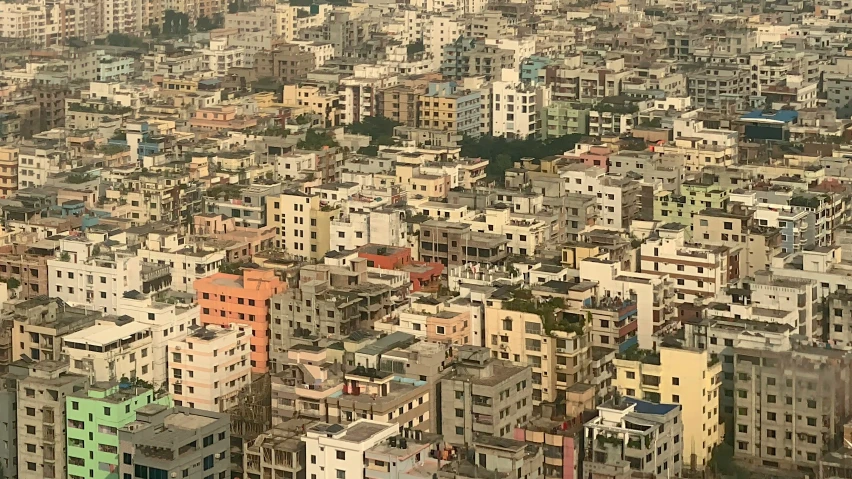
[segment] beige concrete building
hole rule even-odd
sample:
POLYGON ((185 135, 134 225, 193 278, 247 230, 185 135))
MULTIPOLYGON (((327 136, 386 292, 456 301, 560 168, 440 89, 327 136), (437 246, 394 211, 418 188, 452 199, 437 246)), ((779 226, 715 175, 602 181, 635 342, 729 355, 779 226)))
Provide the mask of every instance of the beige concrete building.
POLYGON ((0 147, 0 196, 7 197, 17 191, 18 187, 18 175, 19 151, 17 147, 4 146, 6 147, 0 147))
POLYGON ((532 418, 533 403, 530 385, 532 379, 530 369, 493 358, 488 348, 472 346, 460 346, 457 351, 453 372, 441 380, 442 404, 440 433, 448 443, 456 445, 469 444, 477 434, 508 438, 512 437, 516 426, 532 418))
POLYGON ((722 367, 720 361, 705 350, 663 346, 656 353, 645 350, 632 349, 618 356, 614 362, 616 377, 612 380, 620 394, 657 403, 673 403, 682 405, 684 465, 702 470, 710 458, 713 448, 721 442, 723 434, 719 421, 719 408, 722 367))
POLYGON ((537 312, 523 312, 514 309, 530 310, 540 306, 538 298, 523 299, 522 291, 515 291, 515 298, 485 309, 485 332, 486 344, 491 350, 494 357, 508 360, 518 365, 531 367, 532 399, 535 405, 556 400, 559 391, 565 391, 576 384, 589 381, 591 373, 591 350, 588 330, 583 326, 585 313, 573 313, 574 322, 550 320, 545 321, 542 316, 543 309, 537 312))
POLYGON ((101 317, 100 312, 73 307, 62 304, 60 299, 50 299, 45 296, 40 296, 14 305, 13 317, 14 325, 12 329, 12 360, 17 360, 25 356, 36 361, 45 360, 51 361, 60 359, 63 336, 94 325, 95 321, 101 317))
POLYGON ((237 404, 237 397, 241 389, 249 385, 251 381, 250 347, 251 327, 234 323, 228 328, 212 325, 197 329, 181 340, 169 341, 169 386, 176 406, 183 406, 210 411, 224 412, 237 404))
POLYGON ((291 190, 276 196, 270 197, 267 201, 267 221, 270 226, 275 226, 276 230, 275 247, 280 248, 290 254, 307 259, 320 259, 329 251, 330 239, 330 221, 340 213, 340 206, 322 205, 319 195, 310 195, 297 191, 291 190))
MULTIPOLYGON (((65 419, 66 415, 66 397, 77 391, 85 389, 89 379, 83 375, 69 373, 68 362, 50 361, 40 361, 29 366, 29 375, 17 384, 18 415, 17 430, 18 466, 18 478, 29 478, 61 479, 67 477, 65 419)), ((71 423, 66 427, 74 427, 71 423)))

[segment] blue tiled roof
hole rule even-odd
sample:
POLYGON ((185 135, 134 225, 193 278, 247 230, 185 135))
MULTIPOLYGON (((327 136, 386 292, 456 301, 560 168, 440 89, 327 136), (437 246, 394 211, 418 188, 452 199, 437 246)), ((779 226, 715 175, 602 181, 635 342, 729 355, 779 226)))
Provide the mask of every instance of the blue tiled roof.
POLYGON ((761 119, 778 121, 787 123, 795 120, 798 116, 798 112, 794 110, 779 110, 772 113, 766 113, 762 110, 754 110, 742 116, 741 119, 761 119))
POLYGON ((681 406, 678 404, 659 404, 646 401, 630 397, 625 397, 623 400, 629 404, 635 404, 635 411, 639 413, 659 415, 664 415, 681 406))

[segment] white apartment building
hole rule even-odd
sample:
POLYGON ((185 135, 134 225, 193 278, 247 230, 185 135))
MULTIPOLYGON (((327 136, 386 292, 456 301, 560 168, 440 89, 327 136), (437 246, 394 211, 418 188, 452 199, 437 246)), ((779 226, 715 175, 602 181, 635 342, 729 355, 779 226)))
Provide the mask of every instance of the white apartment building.
POLYGON ((137 251, 137 255, 144 263, 164 265, 169 266, 172 278, 170 288, 179 291, 194 294, 195 290, 193 285, 196 280, 209 276, 218 272, 219 266, 226 261, 226 254, 224 250, 196 245, 197 246, 187 246, 174 250, 163 250, 142 248, 137 251))
POLYGON ((811 337, 818 327, 817 323, 819 318, 815 317, 813 305, 819 299, 814 297, 816 280, 805 278, 779 277, 765 271, 759 271, 753 280, 744 280, 725 290, 712 300, 721 304, 721 308, 712 308, 712 313, 715 317, 733 320, 750 320, 789 326, 792 330, 807 337, 811 337))
POLYGON ((399 78, 390 65, 359 64, 354 67, 353 76, 342 79, 339 87, 343 90, 344 108, 342 120, 342 124, 350 124, 362 121, 365 117, 374 116, 377 110, 375 95, 378 90, 395 86, 399 83, 399 78))
POLYGON ((443 61, 444 52, 443 50, 444 46, 456 40, 464 31, 465 25, 463 20, 446 15, 434 15, 424 20, 423 27, 423 40, 426 52, 430 53, 433 64, 433 69, 438 69, 443 61))
POLYGON ((728 283, 729 277, 728 264, 729 266, 728 248, 724 246, 697 247, 686 244, 685 237, 686 226, 674 223, 657 228, 655 236, 649 237, 640 247, 640 269, 643 273, 671 278, 678 302, 692 303, 699 298, 710 298, 719 294, 728 283))
POLYGON ((306 477, 348 479, 365 479, 364 455, 367 450, 387 439, 399 434, 399 426, 367 419, 360 419, 348 424, 335 424, 319 423, 308 429, 302 439, 305 444, 306 465, 305 469, 306 477))
POLYGON ((492 233, 504 236, 508 240, 507 251, 511 254, 530 256, 543 247, 548 237, 546 224, 531 215, 514 215, 509 208, 498 208, 490 207, 485 210, 484 221, 470 221, 471 230, 486 233, 492 233))
POLYGON ((167 346, 170 341, 178 341, 186 337, 199 320, 199 306, 195 304, 191 305, 173 304, 156 301, 151 295, 123 295, 119 299, 119 310, 121 314, 132 317, 135 321, 149 326, 152 336, 152 357, 153 379, 152 384, 159 386, 167 383, 169 376, 168 371, 167 346))
POLYGON ((239 390, 251 383, 251 364, 249 360, 252 327, 233 324, 228 328, 212 325, 196 329, 192 333, 181 339, 170 340, 168 344, 169 358, 169 387, 176 404, 210 411, 226 411, 237 403, 239 390))
POLYGON ((330 223, 329 248, 332 251, 337 251, 352 250, 370 243, 369 232, 369 213, 352 213, 337 219, 332 219, 330 223))
POLYGON ((607 228, 628 229, 631 221, 639 209, 639 198, 641 187, 638 182, 623 177, 612 175, 607 175, 604 169, 600 167, 586 165, 582 163, 573 163, 560 170, 560 176, 564 182, 566 193, 580 194, 597 197, 596 213, 596 224, 607 228))
POLYGON ((674 141, 661 145, 655 146, 654 151, 663 155, 679 155, 685 158, 686 172, 694 172, 702 170, 706 166, 728 167, 734 165, 738 158, 738 133, 730 130, 712 129, 704 128, 703 120, 698 120, 696 111, 673 120, 674 141))
POLYGON ((48 177, 52 174, 60 172, 63 167, 70 168, 70 160, 68 152, 48 147, 24 145, 19 148, 18 165, 18 174, 19 188, 36 187, 44 186, 47 182, 48 177))
POLYGON ((491 120, 491 128, 493 136, 502 136, 523 139, 537 134, 540 126, 538 114, 550 104, 550 89, 541 86, 529 85, 519 82, 518 71, 505 69, 502 72, 502 80, 493 82, 492 87, 491 120))
POLYGON ((580 281, 592 281, 597 282, 599 295, 603 297, 630 299, 637 303, 637 333, 638 347, 644 349, 653 349, 655 330, 663 326, 674 312, 674 308, 668 299, 671 293, 671 278, 664 274, 657 274, 639 273, 622 270, 618 262, 597 257, 587 258, 580 262, 580 281))
POLYGON ((142 263, 140 258, 126 253, 112 253, 93 256, 93 249, 95 243, 84 238, 70 236, 60 240, 60 252, 58 257, 48 260, 49 289, 51 297, 57 297, 72 305, 100 311, 106 314, 121 314, 118 307, 119 297, 131 290, 142 291, 142 263))
POLYGON ((209 47, 200 50, 204 58, 204 62, 207 69, 214 72, 219 76, 224 76, 232 68, 244 66, 245 55, 246 53, 245 48, 240 47, 228 46, 228 38, 221 38, 210 41, 209 47))
POLYGON ((318 69, 322 67, 326 62, 334 58, 334 48, 333 44, 329 43, 310 41, 295 40, 289 43, 294 44, 299 46, 300 51, 312 53, 315 59, 315 67, 318 69))
POLYGON ((69 357, 70 372, 87 376, 96 382, 107 381, 118 381, 122 378, 138 378, 153 384, 153 369, 152 338, 150 325, 123 316, 97 320, 95 325, 65 336, 63 340, 63 353, 69 357))

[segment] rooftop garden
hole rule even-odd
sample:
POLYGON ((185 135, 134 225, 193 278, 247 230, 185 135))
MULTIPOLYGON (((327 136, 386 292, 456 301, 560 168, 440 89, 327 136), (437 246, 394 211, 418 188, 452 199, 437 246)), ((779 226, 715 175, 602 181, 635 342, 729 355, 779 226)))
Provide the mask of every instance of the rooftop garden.
POLYGON ((545 300, 533 297, 531 291, 524 289, 518 289, 513 294, 513 299, 503 303, 503 307, 508 310, 540 315, 545 333, 549 334, 553 331, 562 331, 571 333, 582 334, 586 322, 582 315, 565 315, 562 310, 566 307, 562 298, 550 298, 545 300))
POLYGON ((623 352, 619 353, 616 357, 623 360, 636 361, 646 364, 661 365, 659 352, 645 349, 641 349, 634 345, 623 352))
POLYGON ((819 208, 825 196, 816 196, 801 195, 797 196, 793 196, 790 201, 790 205, 800 207, 812 208, 814 209, 819 208))
POLYGON ((129 150, 129 147, 123 146, 121 145, 110 144, 99 147, 99 151, 105 155, 109 156, 121 153, 129 150))
POLYGON ((118 115, 127 114, 132 112, 132 108, 118 105, 111 105, 105 104, 93 105, 78 103, 71 103, 68 107, 70 111, 89 113, 100 113, 110 115, 118 115))
POLYGON ((206 196, 216 198, 221 198, 225 200, 229 200, 232 198, 239 198, 244 187, 243 185, 225 184, 223 185, 216 185, 207 190, 206 196))

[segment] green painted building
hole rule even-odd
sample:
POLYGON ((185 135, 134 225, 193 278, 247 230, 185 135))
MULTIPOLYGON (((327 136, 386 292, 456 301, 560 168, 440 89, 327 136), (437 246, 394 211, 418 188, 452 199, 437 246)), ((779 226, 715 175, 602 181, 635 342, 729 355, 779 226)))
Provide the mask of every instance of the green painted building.
POLYGON ((173 403, 168 395, 157 394, 150 386, 137 383, 123 382, 121 383, 96 383, 87 390, 79 392, 66 398, 67 423, 67 466, 69 479, 119 479, 118 469, 119 429, 136 420, 136 410, 151 403, 170 407, 173 403))
POLYGON ((541 114, 542 122, 541 134, 542 139, 554 138, 571 134, 588 134, 589 130, 589 118, 592 105, 574 102, 560 101, 551 103, 541 114))
POLYGON ((726 209, 729 196, 728 190, 721 186, 717 176, 710 174, 704 174, 694 180, 685 182, 681 187, 681 194, 668 191, 658 191, 654 198, 654 220, 664 223, 677 223, 685 226, 687 239, 691 239, 692 219, 695 214, 706 209, 726 209))

